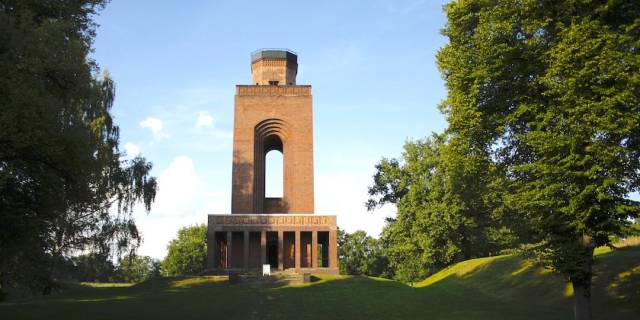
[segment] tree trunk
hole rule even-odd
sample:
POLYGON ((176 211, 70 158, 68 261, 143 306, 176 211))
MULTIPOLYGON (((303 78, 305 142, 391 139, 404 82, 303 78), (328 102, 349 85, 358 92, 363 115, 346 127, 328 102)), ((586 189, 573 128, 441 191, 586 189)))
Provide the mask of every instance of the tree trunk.
POLYGON ((591 282, 589 278, 589 281, 576 281, 572 282, 574 294, 574 312, 575 320, 592 320, 591 311, 591 282))
POLYGON ((594 261, 593 255, 595 246, 591 237, 587 235, 583 235, 579 240, 580 245, 584 247, 583 255, 579 261, 578 264, 581 270, 575 274, 570 279, 572 283, 574 294, 574 314, 575 320, 592 320, 591 309, 591 291, 592 269, 594 261))
POLYGON ((8 277, 5 272, 1 272, 0 270, 0 302, 4 301, 5 296, 7 295, 8 285, 8 277))

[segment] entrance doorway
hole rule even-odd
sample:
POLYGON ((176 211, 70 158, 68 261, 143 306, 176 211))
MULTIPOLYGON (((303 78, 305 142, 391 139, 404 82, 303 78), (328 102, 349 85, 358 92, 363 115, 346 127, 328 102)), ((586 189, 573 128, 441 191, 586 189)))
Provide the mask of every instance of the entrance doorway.
POLYGON ((329 232, 318 232, 317 237, 318 237, 317 242, 317 266, 320 268, 324 268, 329 267, 329 232))
POLYGON ((271 268, 278 269, 278 232, 267 232, 267 260, 271 268))
POLYGON ((283 232, 283 246, 284 250, 283 254, 283 265, 284 269, 295 268, 296 255, 295 254, 295 232, 283 232))
POLYGON ((224 269, 228 268, 227 243, 226 232, 214 232, 214 240, 216 244, 217 251, 214 252, 214 267, 224 269))
POLYGON ((312 268, 312 232, 300 232, 301 250, 301 255, 300 266, 303 268, 312 268))

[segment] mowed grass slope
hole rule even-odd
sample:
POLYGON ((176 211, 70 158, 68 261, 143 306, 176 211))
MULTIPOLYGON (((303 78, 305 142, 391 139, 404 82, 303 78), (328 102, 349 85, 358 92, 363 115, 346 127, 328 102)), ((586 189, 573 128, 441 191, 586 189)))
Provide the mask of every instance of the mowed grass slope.
MULTIPOLYGON (((0 319, 248 319, 494 319, 572 319, 571 288, 557 275, 515 256, 501 256, 465 261, 440 272, 412 287, 393 281, 366 277, 322 276, 321 280, 310 284, 294 286, 271 286, 264 284, 249 283, 229 285, 224 277, 169 278, 156 280, 133 286, 87 284, 68 287, 64 292, 26 302, 0 303, 0 319)), ((640 247, 635 246, 614 250, 598 249, 596 271, 598 275, 594 280, 593 305, 594 319, 640 319, 640 247)))

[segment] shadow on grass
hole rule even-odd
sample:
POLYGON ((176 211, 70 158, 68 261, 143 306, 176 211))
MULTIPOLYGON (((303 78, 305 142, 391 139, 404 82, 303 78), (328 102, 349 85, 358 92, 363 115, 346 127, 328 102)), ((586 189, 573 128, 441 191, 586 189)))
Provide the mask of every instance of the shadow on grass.
POLYGON ((596 264, 594 268, 595 276, 593 280, 592 298, 596 304, 598 299, 608 302, 607 307, 620 313, 628 315, 628 319, 640 319, 640 246, 633 247, 624 247, 618 248, 609 253, 598 256, 596 260, 596 264))

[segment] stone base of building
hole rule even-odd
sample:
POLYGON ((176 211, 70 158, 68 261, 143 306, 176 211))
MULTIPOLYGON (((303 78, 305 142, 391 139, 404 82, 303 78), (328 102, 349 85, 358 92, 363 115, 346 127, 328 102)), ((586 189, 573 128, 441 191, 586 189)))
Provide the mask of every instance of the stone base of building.
POLYGON ((290 271, 298 273, 338 273, 337 248, 337 235, 336 216, 328 215, 302 214, 227 214, 223 215, 209 215, 207 239, 208 243, 207 264, 208 269, 213 272, 238 271, 261 271, 263 265, 267 264, 271 265, 271 270, 284 271, 290 271))
MULTIPOLYGON (((317 274, 321 275, 324 274, 339 275, 339 268, 301 268, 299 269, 291 268, 283 270, 278 270, 275 268, 271 268, 271 275, 280 275, 289 273, 302 274, 306 273, 317 274)), ((206 269, 202 275, 227 275, 231 272, 242 274, 262 274, 262 268, 251 268, 247 269, 241 268, 232 268, 226 269, 222 268, 206 269)))

